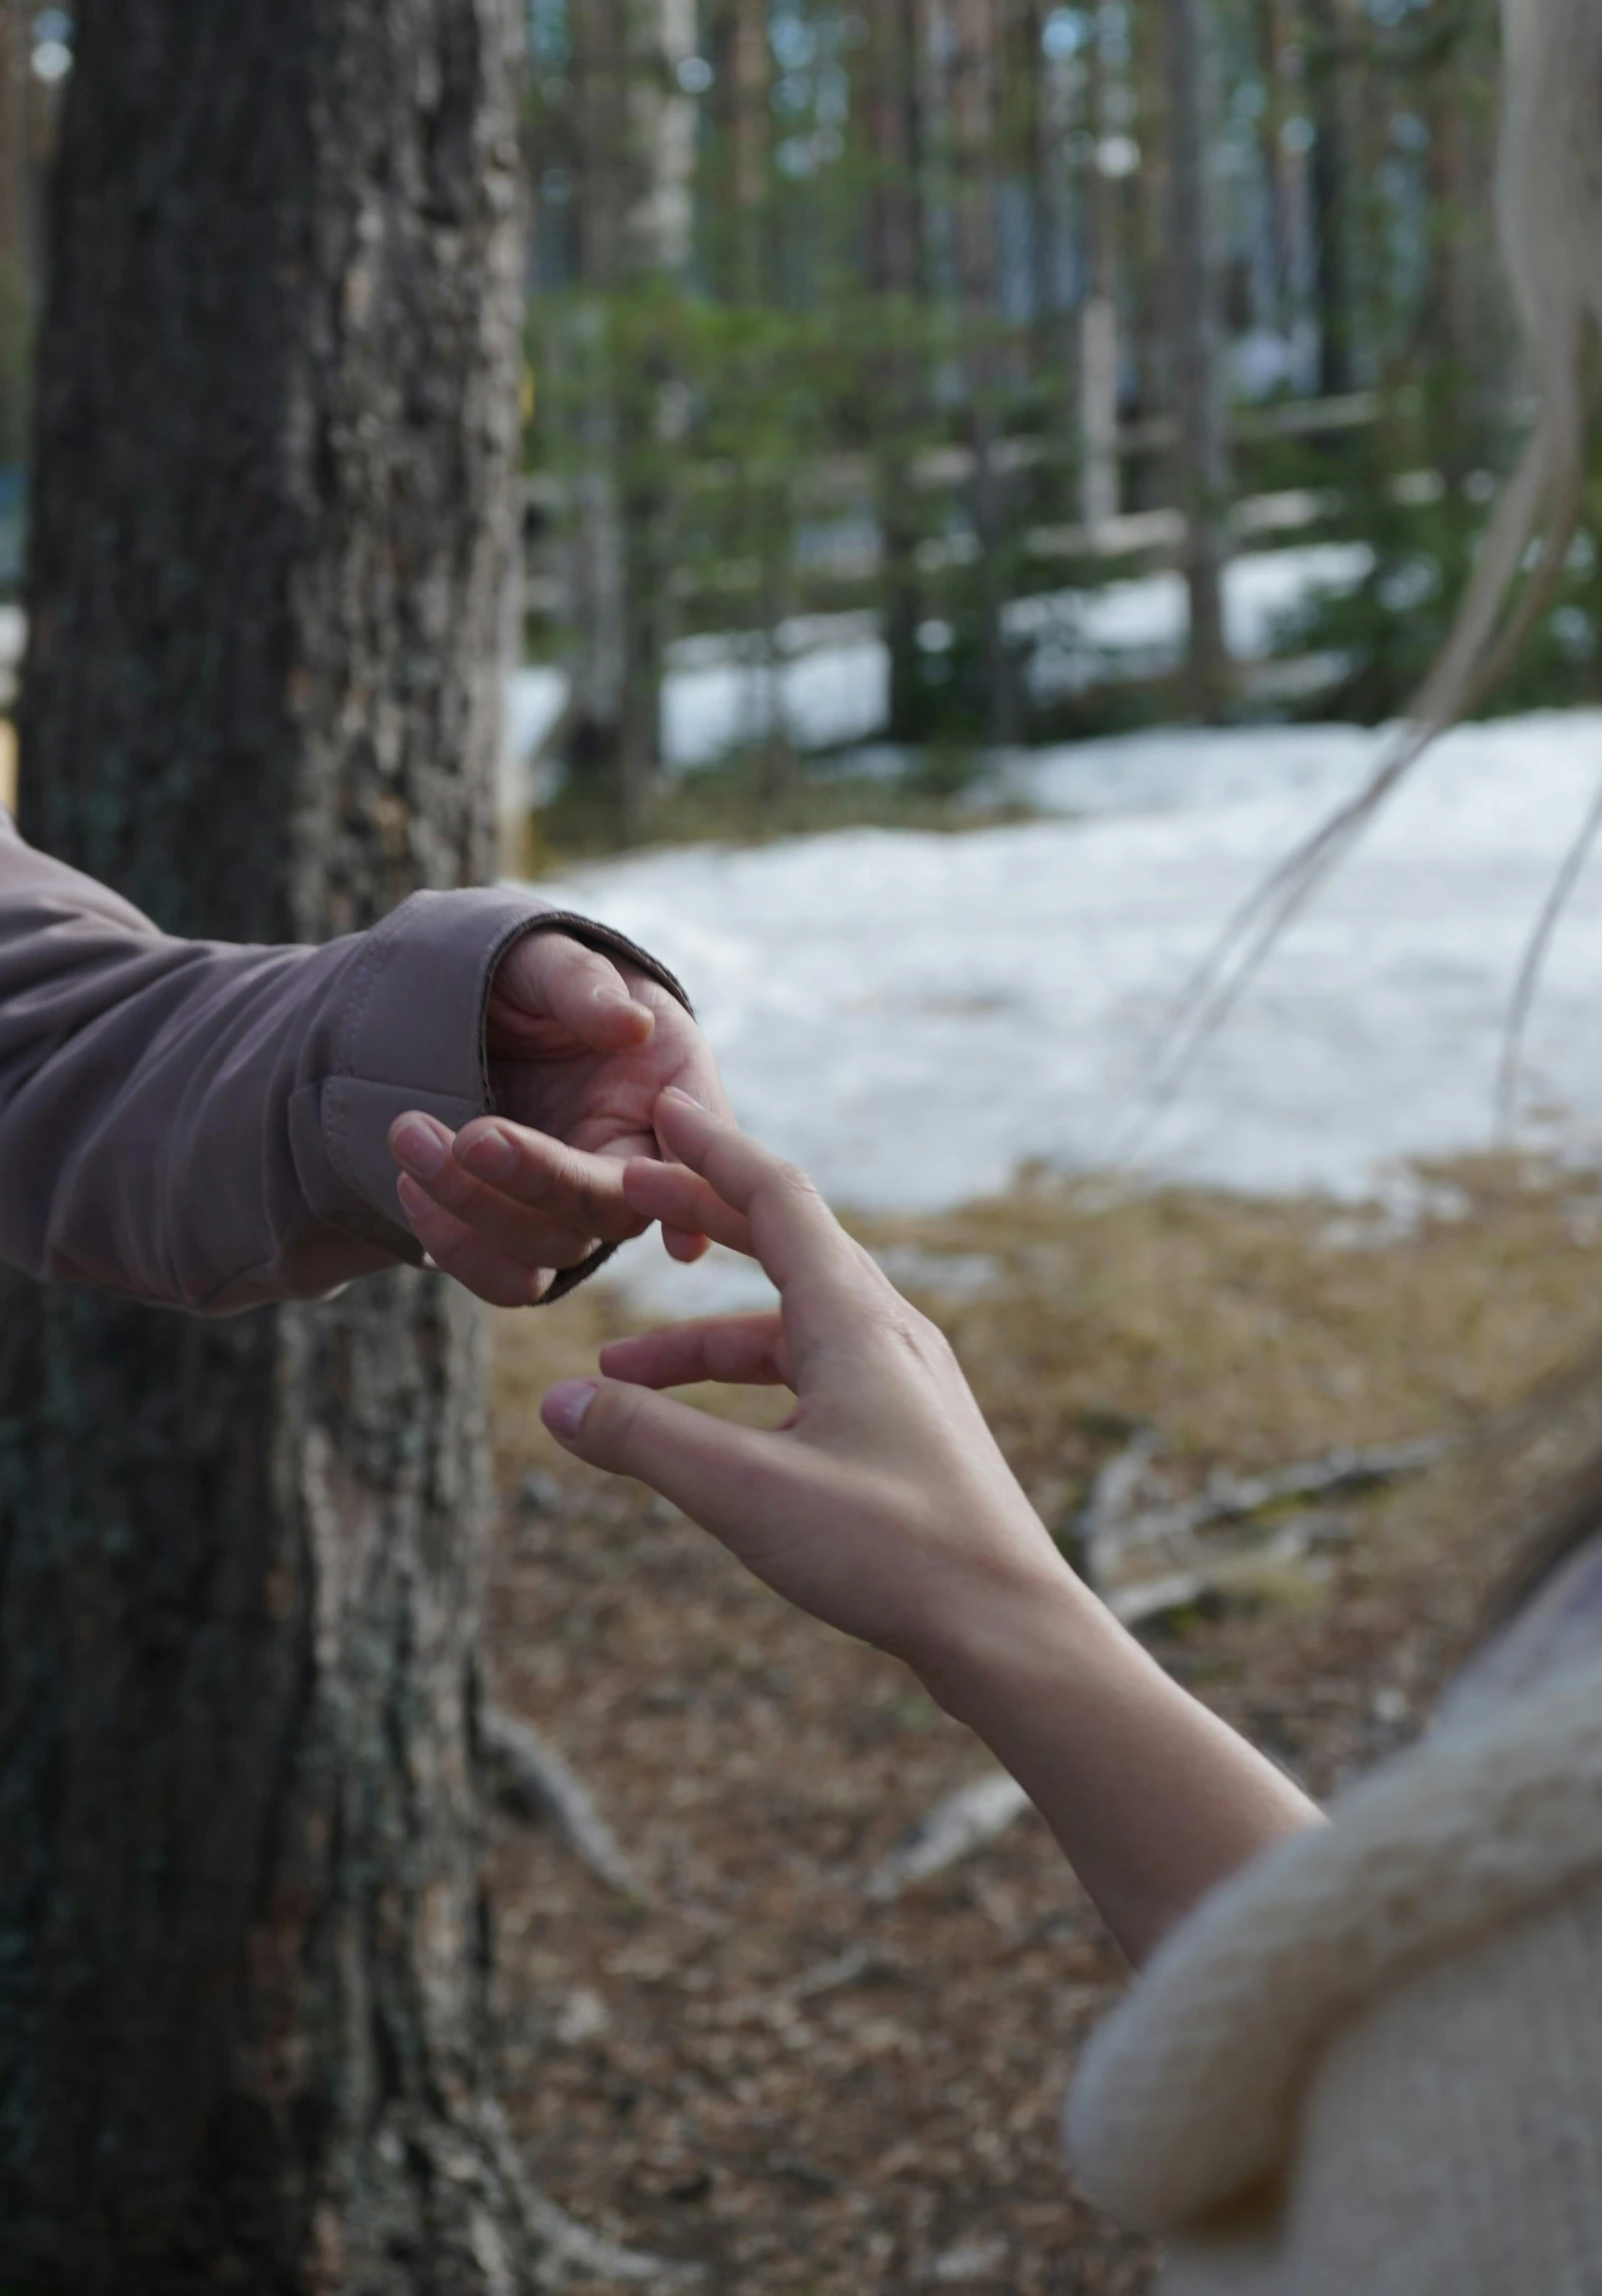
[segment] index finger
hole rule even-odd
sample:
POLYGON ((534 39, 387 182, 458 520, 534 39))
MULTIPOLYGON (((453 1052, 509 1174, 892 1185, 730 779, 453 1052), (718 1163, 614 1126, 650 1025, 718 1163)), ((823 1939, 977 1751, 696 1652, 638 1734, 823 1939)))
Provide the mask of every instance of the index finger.
POLYGON ((672 1087, 660 1096, 653 1116, 660 1142, 682 1163, 703 1177, 730 1208, 746 1216, 755 1255, 788 1304, 804 1311, 838 1306, 847 1295, 859 1301, 865 1283, 874 1289, 885 1281, 867 1254, 848 1237, 805 1175, 672 1087))

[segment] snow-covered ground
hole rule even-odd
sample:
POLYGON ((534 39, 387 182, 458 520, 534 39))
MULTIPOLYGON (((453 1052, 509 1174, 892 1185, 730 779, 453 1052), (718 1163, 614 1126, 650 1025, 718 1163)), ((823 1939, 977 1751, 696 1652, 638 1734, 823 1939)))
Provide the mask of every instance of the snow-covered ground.
MULTIPOLYGON (((1366 772, 1381 737, 1336 727, 1152 734, 1040 753, 1013 768, 1051 818, 964 834, 857 831, 752 849, 678 848, 575 871, 561 897, 621 926, 677 966, 692 985, 743 1121, 811 1169, 833 1199, 863 1207, 938 1207, 1002 1186, 1025 1159, 1090 1170, 1106 1163, 1172 999, 1241 897, 1366 772)), ((1527 934, 1602 774, 1602 711, 1534 716, 1463 729, 1441 744, 1271 958, 1178 1096, 1136 1144, 1138 1170, 1250 1190, 1364 1194, 1386 1164, 1483 1147, 1492 1138, 1496 1071, 1507 1001, 1527 934)), ((1527 1047, 1526 1136, 1578 1141, 1602 1131, 1602 861, 1583 878, 1552 955, 1527 1047)))

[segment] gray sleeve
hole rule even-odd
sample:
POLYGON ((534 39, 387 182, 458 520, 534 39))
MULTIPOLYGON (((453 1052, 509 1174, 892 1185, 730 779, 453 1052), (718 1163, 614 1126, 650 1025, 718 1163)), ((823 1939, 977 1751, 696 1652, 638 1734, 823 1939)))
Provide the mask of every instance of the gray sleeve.
POLYGON ((483 1019, 496 962, 528 930, 559 929, 667 978, 633 943, 509 890, 415 894, 373 930, 319 947, 250 947, 172 939, 108 889, 28 847, 0 811, 0 1258, 45 1280, 78 1282, 202 1313, 230 1313, 276 1298, 318 1296, 361 1274, 422 1255, 400 1212, 386 1134, 395 1114, 419 1106, 455 1127, 490 1108, 483 1019))

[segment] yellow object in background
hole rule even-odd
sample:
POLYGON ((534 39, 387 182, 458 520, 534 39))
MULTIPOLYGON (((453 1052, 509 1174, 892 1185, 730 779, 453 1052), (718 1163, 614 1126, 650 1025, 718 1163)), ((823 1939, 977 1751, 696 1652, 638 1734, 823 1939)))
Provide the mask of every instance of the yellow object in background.
POLYGON ((17 747, 14 728, 6 718, 0 716, 0 805, 14 811, 16 802, 16 781, 17 747))

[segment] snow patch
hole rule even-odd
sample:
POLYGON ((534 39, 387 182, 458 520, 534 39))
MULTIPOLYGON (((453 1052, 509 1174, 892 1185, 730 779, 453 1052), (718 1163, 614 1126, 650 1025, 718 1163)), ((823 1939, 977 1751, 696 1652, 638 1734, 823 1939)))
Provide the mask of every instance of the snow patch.
MULTIPOLYGON (((953 835, 861 830, 750 849, 683 847, 585 868, 549 892, 643 940, 691 982, 743 1122, 813 1172, 831 1198, 867 1209, 940 1208, 1002 1187, 1028 1159, 1075 1172, 1104 1166, 1178 991, 1239 902, 1371 767, 1384 737, 1338 727, 1151 734, 1046 753, 1012 766, 1021 787, 1065 816, 953 835)), ((1529 716, 1462 729, 1440 744, 1276 952, 1133 1157, 1141 1174, 1257 1192, 1320 1190, 1351 1201, 1370 1195, 1387 1166, 1485 1148, 1492 1136, 1495 1077, 1508 998, 1527 935, 1602 772, 1602 711, 1529 716)), ((1528 1043, 1524 1102, 1542 1143, 1588 1154, 1602 1134, 1602 866, 1587 870, 1554 948, 1528 1043)))

